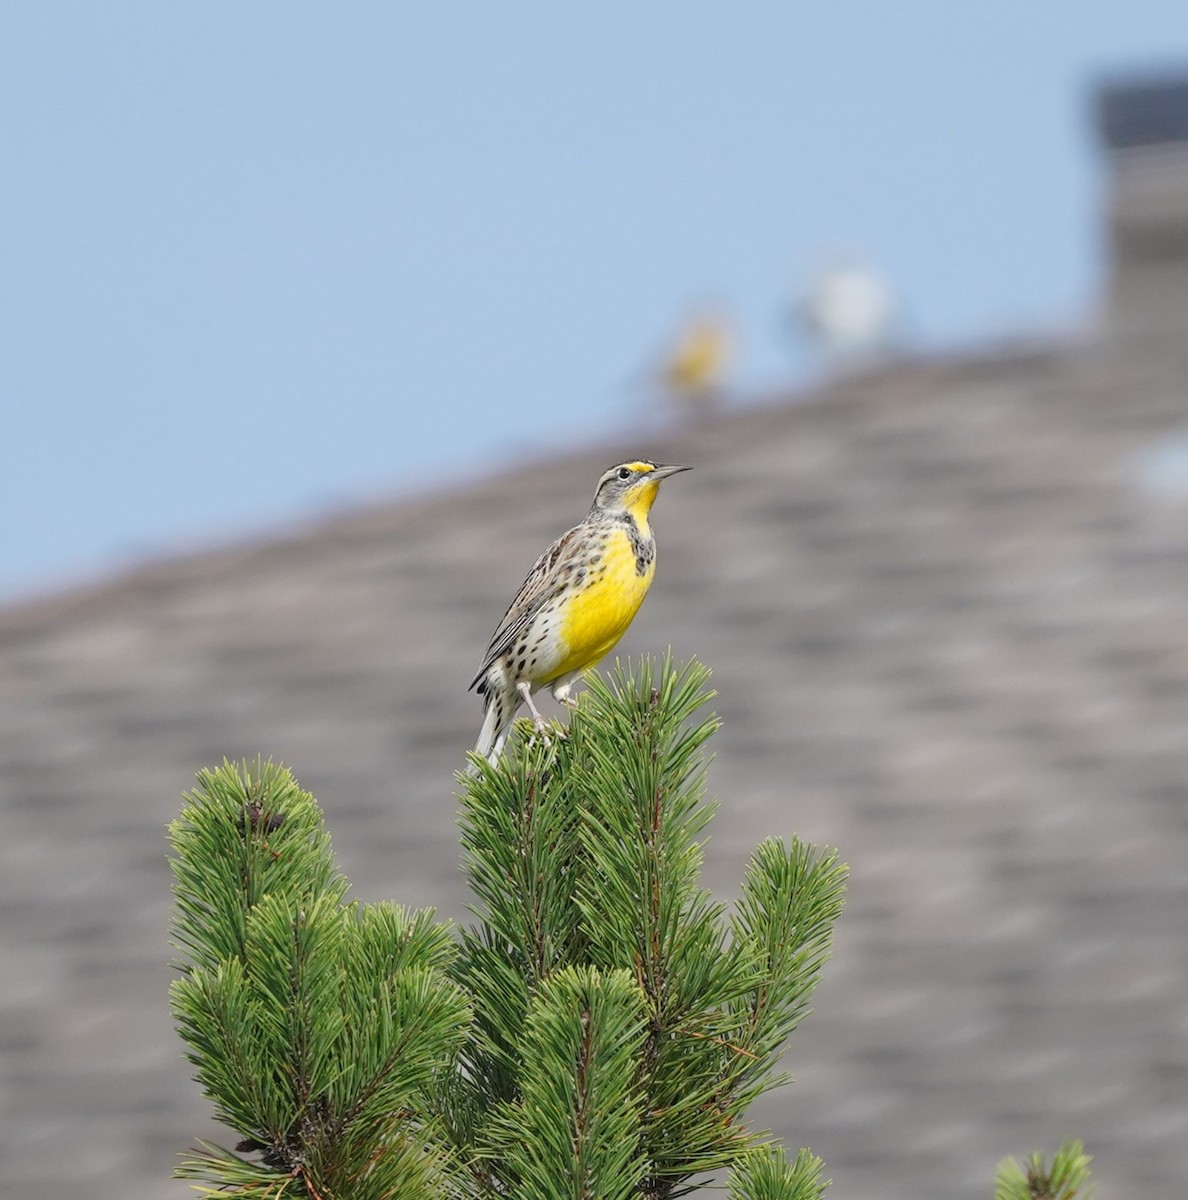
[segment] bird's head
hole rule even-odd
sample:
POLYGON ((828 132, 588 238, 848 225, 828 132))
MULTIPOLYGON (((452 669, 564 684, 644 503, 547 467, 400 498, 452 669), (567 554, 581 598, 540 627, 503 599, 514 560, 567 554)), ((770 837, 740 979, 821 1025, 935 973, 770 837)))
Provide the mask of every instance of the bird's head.
POLYGON ((662 479, 690 468, 682 466, 662 466, 647 460, 636 460, 616 465, 603 473, 599 481, 594 500, 594 508, 611 513, 628 512, 644 525, 662 479))

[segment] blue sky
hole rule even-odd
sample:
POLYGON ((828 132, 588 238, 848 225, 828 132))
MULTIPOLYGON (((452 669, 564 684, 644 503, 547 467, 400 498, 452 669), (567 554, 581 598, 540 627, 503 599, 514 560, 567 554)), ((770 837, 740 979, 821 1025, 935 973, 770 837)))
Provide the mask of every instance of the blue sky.
POLYGON ((786 309, 815 269, 840 253, 865 256, 896 282, 921 347, 962 345, 1029 328, 1064 328, 1089 318, 1101 283, 1100 172, 1087 112, 1087 87, 1098 74, 1188 63, 1188 6, 1181 0, 766 3, 541 4, 45 3, 28 0, 0 8, 0 390, 4 419, 0 597, 18 597, 388 494, 433 487, 580 440, 629 432, 649 397, 622 384, 657 356, 691 306, 709 300, 730 314, 740 341, 735 384, 742 393, 801 381, 812 364, 786 331, 786 309))

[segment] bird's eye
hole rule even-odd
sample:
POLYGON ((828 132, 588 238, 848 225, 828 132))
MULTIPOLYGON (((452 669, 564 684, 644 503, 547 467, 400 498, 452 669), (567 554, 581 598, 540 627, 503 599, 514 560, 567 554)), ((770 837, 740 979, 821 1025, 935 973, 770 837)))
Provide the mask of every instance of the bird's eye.
POLYGON ((627 480, 631 478, 632 472, 629 467, 624 466, 619 469, 617 473, 620 480, 627 480))

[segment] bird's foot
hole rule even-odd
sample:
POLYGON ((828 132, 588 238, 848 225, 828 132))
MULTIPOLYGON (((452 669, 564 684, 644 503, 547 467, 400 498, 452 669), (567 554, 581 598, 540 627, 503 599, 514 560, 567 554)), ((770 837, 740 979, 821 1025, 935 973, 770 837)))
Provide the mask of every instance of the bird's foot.
POLYGON ((524 746, 530 746, 542 743, 545 747, 551 746, 554 741, 564 741, 567 737, 569 732, 560 723, 544 718, 538 721, 533 718, 521 718, 521 726, 525 731, 524 746))

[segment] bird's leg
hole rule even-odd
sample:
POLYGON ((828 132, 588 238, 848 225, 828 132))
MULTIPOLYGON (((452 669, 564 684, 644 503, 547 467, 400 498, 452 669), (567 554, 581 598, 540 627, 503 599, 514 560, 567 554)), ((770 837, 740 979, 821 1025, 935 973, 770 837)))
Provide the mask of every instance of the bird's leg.
POLYGON ((550 689, 555 699, 562 705, 571 711, 577 708, 577 700, 571 696, 571 690, 577 680, 578 675, 573 675, 559 679, 553 684, 550 689))
POLYGON ((532 699, 530 682, 521 680, 516 686, 523 698, 532 716, 537 733, 544 733, 548 724, 547 720, 540 714, 532 699))

